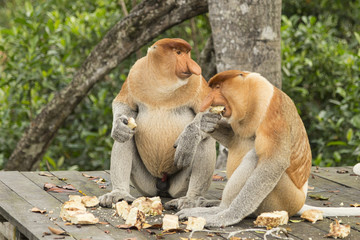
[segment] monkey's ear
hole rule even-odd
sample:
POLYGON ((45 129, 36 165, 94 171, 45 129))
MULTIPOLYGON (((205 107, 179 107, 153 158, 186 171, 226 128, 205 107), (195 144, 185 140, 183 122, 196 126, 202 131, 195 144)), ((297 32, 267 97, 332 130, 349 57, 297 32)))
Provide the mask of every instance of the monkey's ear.
POLYGON ((201 74, 201 69, 199 65, 193 60, 189 57, 186 62, 188 69, 192 74, 199 75, 201 74))

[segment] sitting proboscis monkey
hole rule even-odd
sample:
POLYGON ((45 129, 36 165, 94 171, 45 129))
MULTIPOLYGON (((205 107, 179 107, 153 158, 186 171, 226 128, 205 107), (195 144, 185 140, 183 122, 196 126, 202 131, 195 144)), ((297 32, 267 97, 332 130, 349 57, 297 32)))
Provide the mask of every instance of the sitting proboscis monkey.
POLYGON ((205 110, 210 106, 225 106, 223 116, 206 111, 200 119, 200 129, 209 134, 215 139, 228 148, 227 172, 228 180, 222 195, 222 201, 218 207, 184 209, 177 213, 182 218, 192 216, 206 218, 206 225, 215 227, 226 226, 238 223, 245 217, 278 210, 286 210, 290 216, 314 208, 322 210, 325 216, 339 216, 360 215, 360 209, 350 208, 320 208, 304 205, 306 199, 312 156, 307 134, 302 121, 292 100, 283 92, 274 86, 258 73, 254 73, 232 70, 216 74, 209 82, 209 86, 213 89, 203 103, 201 111, 205 110))
POLYGON ((130 193, 130 180, 140 193, 146 196, 168 196, 175 198, 167 203, 164 207, 180 209, 187 207, 206 206, 213 204, 202 197, 209 187, 214 169, 216 155, 215 140, 199 130, 199 126, 191 123, 200 109, 202 102, 211 90, 207 83, 201 75, 201 69, 197 63, 190 58, 191 46, 185 41, 181 39, 162 39, 153 44, 148 50, 147 55, 137 61, 131 69, 128 76, 119 93, 113 101, 113 126, 111 136, 115 141, 112 149, 110 173, 113 186, 113 191, 100 197, 100 205, 110 207, 115 203, 121 200, 131 201, 135 199, 130 193), (130 117, 135 119, 137 127, 133 130, 127 125, 130 117), (187 132, 196 133, 194 139, 186 140, 187 132), (186 136, 180 141, 176 141, 182 132, 186 136), (188 147, 196 140, 196 149, 188 147), (188 154, 187 149, 194 151, 188 154))

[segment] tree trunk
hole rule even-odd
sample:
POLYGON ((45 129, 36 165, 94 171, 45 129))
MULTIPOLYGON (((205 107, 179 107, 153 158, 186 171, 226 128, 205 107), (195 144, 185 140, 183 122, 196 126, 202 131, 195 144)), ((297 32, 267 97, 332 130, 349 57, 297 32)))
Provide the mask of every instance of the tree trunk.
POLYGON ((213 76, 217 73, 216 68, 215 54, 214 50, 213 41, 212 37, 210 36, 201 52, 199 59, 199 64, 202 70, 202 75, 207 81, 213 76))
MULTIPOLYGON (((218 72, 234 69, 255 72, 259 73, 266 78, 276 86, 281 88, 281 47, 280 42, 281 38, 280 34, 281 20, 281 0, 241 0, 243 1, 233 0, 221 1, 215 0, 208 0, 209 4, 209 17, 212 30, 212 34, 216 59, 216 67, 218 72)), ((227 156, 227 149, 220 145, 216 168, 225 168, 227 156)))
POLYGON ((29 127, 18 143, 16 147, 5 166, 4 170, 31 170, 35 168, 45 152, 60 126, 92 88, 99 81, 122 61, 130 55, 164 31, 185 20, 208 11, 206 0, 181 0, 183 1, 171 0, 166 1, 158 0, 146 0, 135 7, 128 16, 124 18, 112 28, 90 54, 75 75, 72 81, 68 86, 57 93, 53 100, 46 105, 38 116, 31 122, 29 127))
POLYGON ((219 72, 232 69, 243 70, 260 73, 277 87, 281 87, 281 49, 280 42, 281 38, 280 34, 281 18, 281 0, 241 0, 243 1, 233 0, 222 1, 214 0, 208 0, 209 4, 209 17, 213 36, 217 70, 219 72))

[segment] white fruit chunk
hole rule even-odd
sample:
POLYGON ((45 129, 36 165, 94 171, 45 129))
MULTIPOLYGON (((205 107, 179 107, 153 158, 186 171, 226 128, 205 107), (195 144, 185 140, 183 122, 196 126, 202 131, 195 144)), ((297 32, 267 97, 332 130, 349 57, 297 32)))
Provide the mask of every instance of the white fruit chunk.
POLYGON ((137 126, 137 125, 134 118, 130 117, 128 120, 128 122, 127 126, 131 129, 135 129, 137 126))
POLYGON ((117 214, 125 220, 126 220, 128 216, 130 211, 130 207, 128 203, 127 202, 123 200, 124 201, 118 202, 117 202, 115 206, 116 212, 117 214))
POLYGON ((87 213, 87 212, 85 213, 75 214, 70 217, 71 223, 76 224, 95 224, 99 222, 99 219, 95 217, 92 213, 87 213))
POLYGON ((200 217, 189 217, 188 219, 188 223, 186 229, 192 230, 195 231, 203 230, 204 227, 206 223, 206 220, 204 218, 200 217))
POLYGON ((283 225, 288 223, 288 213, 285 211, 276 211, 272 212, 267 212, 263 213, 257 217, 256 221, 254 221, 254 224, 259 227, 276 227, 280 225, 283 225))
POLYGON ((223 106, 213 106, 215 107, 211 107, 209 111, 212 113, 221 114, 225 111, 225 107, 223 106))
POLYGON ((330 230, 329 234, 326 235, 326 237, 340 238, 344 238, 348 236, 350 233, 350 225, 345 225, 339 224, 338 220, 335 219, 335 223, 331 223, 330 226, 330 230))
POLYGON ((323 220, 323 212, 319 210, 313 209, 308 210, 304 211, 300 217, 305 219, 313 223, 316 223, 317 220, 323 220))
POLYGON ((178 229, 179 227, 179 219, 177 215, 175 215, 165 214, 163 220, 163 224, 162 226, 163 230, 174 229, 178 229))
POLYGON ((86 207, 94 207, 98 205, 99 203, 99 201, 97 197, 95 196, 83 196, 81 197, 81 201, 85 206, 86 207))

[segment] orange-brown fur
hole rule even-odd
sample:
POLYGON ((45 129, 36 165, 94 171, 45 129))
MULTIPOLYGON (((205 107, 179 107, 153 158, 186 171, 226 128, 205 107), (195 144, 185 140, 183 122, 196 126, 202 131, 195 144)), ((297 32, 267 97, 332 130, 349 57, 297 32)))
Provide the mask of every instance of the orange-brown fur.
POLYGON ((258 212, 277 210, 283 209, 288 211, 290 215, 295 214, 301 208, 305 201, 305 194, 302 188, 307 181, 310 174, 311 160, 311 152, 310 147, 305 129, 294 104, 288 96, 259 75, 234 70, 217 74, 209 81, 209 85, 212 89, 209 95, 212 101, 206 100, 201 109, 205 109, 211 105, 215 106, 220 102, 228 104, 231 111, 229 118, 229 122, 235 134, 229 146, 229 153, 227 165, 227 174, 229 178, 240 164, 245 154, 255 147, 256 153, 259 158, 258 164, 264 161, 271 161, 272 157, 281 154, 288 156, 290 164, 286 171, 273 191, 267 197, 260 206, 257 211, 258 212), (284 150, 280 150, 279 146, 289 146, 284 150), (290 151, 281 153, 278 151, 290 151))
POLYGON ((164 173, 170 174, 174 173, 178 170, 174 165, 174 156, 175 150, 173 146, 177 138, 183 130, 194 118, 194 113, 199 112, 201 102, 206 96, 210 90, 206 82, 201 75, 201 69, 190 57, 191 46, 183 40, 179 39, 162 39, 149 48, 147 56, 140 59, 135 63, 131 70, 127 79, 118 95, 113 101, 125 103, 135 110, 142 106, 147 110, 139 111, 136 121, 138 126, 136 130, 135 139, 138 151, 147 169, 153 176, 162 177, 164 173), (175 112, 185 106, 191 108, 194 112, 188 111, 181 114, 175 112), (182 85, 183 78, 189 78, 187 84, 182 85))

